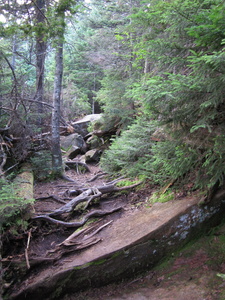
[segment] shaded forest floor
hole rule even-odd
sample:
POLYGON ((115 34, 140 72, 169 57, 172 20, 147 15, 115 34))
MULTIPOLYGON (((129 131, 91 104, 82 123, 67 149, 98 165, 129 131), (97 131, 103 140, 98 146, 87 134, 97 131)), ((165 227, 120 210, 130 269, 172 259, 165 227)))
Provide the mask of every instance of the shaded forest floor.
MULTIPOLYGON (((217 274, 225 274, 225 224, 212 230, 209 235, 187 245, 186 248, 171 254, 169 258, 156 268, 144 274, 140 275, 132 279, 102 287, 94 287, 85 291, 64 295, 63 300, 101 300, 106 299, 117 300, 121 299, 130 300, 167 300, 225 300, 225 280, 217 274)), ((105 181, 111 179, 103 177, 90 181, 99 171, 98 167, 94 165, 89 165, 91 172, 82 174, 77 174, 75 170, 68 170, 66 174, 76 182, 73 183, 62 180, 35 183, 34 195, 36 199, 41 198, 35 202, 35 211, 40 214, 49 212, 59 207, 63 204, 59 202, 52 196, 60 199, 64 198, 67 190, 75 188, 88 187, 92 187, 104 185, 105 181)), ((147 201, 153 190, 151 186, 142 186, 137 189, 117 194, 108 194, 98 203, 92 205, 108 208, 118 205, 123 205, 123 210, 115 212, 102 218, 100 222, 115 220, 142 208, 144 206, 149 205, 147 201)), ((30 249, 30 256, 33 253, 40 256, 50 248, 64 240, 74 229, 70 229, 64 230, 47 224, 40 229, 38 225, 32 234, 30 249)), ((11 254, 19 249, 16 246, 11 254)))
MULTIPOLYGON (((171 253, 171 257, 156 268, 131 280, 121 282, 98 288, 93 287, 92 289, 64 296, 63 300, 100 300, 106 299, 117 300, 121 299, 132 300, 159 300, 181 300, 221 300, 225 299, 225 280, 217 274, 225 274, 225 224, 215 229, 207 236, 202 237, 198 240, 188 244, 185 249, 180 250, 176 253, 171 253)), ((113 219, 121 217, 121 214, 128 213, 136 209, 140 209, 141 205, 146 205, 146 200, 149 196, 152 190, 144 189, 135 192, 133 191, 108 198, 106 202, 110 205, 115 202, 124 203, 124 211, 115 213, 107 218, 113 219)), ((39 183, 35 186, 35 196, 40 197, 44 195, 59 195, 65 193, 66 189, 74 187, 74 183, 68 183, 60 180, 56 182, 39 183)), ((72 169, 66 174, 75 180, 77 186, 98 186, 104 184, 104 179, 97 179, 95 182, 87 183, 98 171, 98 167, 90 166, 92 172, 79 175, 72 169)), ((51 209, 57 208, 58 203, 51 199, 37 202, 36 208, 39 212, 43 212, 51 206, 51 209)))

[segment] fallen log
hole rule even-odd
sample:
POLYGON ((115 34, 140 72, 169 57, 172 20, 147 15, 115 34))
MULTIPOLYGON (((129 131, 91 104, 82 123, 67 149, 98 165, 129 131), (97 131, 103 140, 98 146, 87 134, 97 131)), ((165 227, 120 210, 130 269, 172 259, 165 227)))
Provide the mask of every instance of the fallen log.
POLYGON ((21 203, 20 208, 23 209, 23 219, 24 219, 28 220, 31 216, 34 211, 33 205, 34 199, 33 191, 34 177, 31 166, 29 164, 25 163, 24 163, 20 169, 20 172, 16 177, 13 182, 14 184, 16 196, 19 199, 21 199, 21 203))
POLYGON ((23 164, 21 168, 20 167, 20 172, 16 177, 14 180, 14 183, 16 188, 16 192, 17 196, 23 198, 24 200, 28 200, 33 199, 33 188, 34 178, 31 166, 28 164, 23 164))

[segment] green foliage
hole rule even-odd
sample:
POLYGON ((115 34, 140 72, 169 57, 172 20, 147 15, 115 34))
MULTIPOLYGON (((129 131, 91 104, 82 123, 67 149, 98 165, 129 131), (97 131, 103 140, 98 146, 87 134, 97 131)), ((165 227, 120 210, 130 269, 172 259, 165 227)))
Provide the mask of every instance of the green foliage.
POLYGON ((217 276, 223 279, 225 279, 225 274, 219 273, 217 273, 217 276))
MULTIPOLYGON (((183 0, 169 1, 157 0, 131 1, 128 6, 127 1, 91 1, 75 20, 66 29, 64 21, 60 24, 54 14, 77 9, 76 3, 64 0, 48 7, 45 24, 37 24, 24 17, 25 22, 16 23, 13 17, 8 16, 9 23, 1 28, 2 39, 0 45, 0 50, 3 55, 0 60, 1 96, 8 95, 4 100, 3 106, 10 102, 9 108, 20 107, 17 111, 24 123, 28 121, 25 110, 32 119, 33 106, 17 105, 17 92, 25 91, 30 99, 35 90, 35 69, 33 65, 34 51, 32 50, 33 38, 44 35, 46 39, 55 35, 61 24, 62 30, 66 30, 65 64, 63 97, 64 101, 64 116, 70 118, 90 112, 94 102, 98 100, 104 113, 103 122, 98 126, 103 130, 119 134, 122 130, 121 136, 113 138, 112 144, 101 160, 102 167, 109 172, 119 172, 132 176, 143 176, 162 186, 169 180, 181 182, 194 179, 196 187, 211 187, 218 181, 222 184, 224 177, 225 150, 224 144, 225 124, 225 54, 224 50, 225 36, 225 5, 219 0, 183 0), (11 45, 11 36, 18 36, 16 45, 18 54, 15 69, 16 79, 12 82, 12 71, 6 61, 12 60, 11 45), (14 82, 19 83, 14 94, 14 82), (159 128, 163 131, 159 135, 159 128)), ((53 80, 53 57, 48 53, 46 82, 50 83, 49 94, 51 94, 53 80)), ((1 109, 1 127, 8 123, 9 111, 1 109)), ((40 166, 38 158, 34 163, 35 167, 40 166)), ((22 17, 22 9, 17 15, 22 17)))
POLYGON ((157 202, 162 203, 168 202, 169 201, 174 200, 174 193, 170 191, 165 193, 156 192, 152 194, 148 201, 148 203, 153 204, 157 202))
POLYGON ((121 187, 123 187, 135 184, 139 182, 139 180, 134 180, 124 179, 116 183, 116 186, 121 187))
POLYGON ((149 61, 149 71, 139 80, 126 87, 124 95, 129 94, 133 101, 138 104, 140 119, 144 115, 163 128, 164 138, 159 138, 157 143, 148 144, 143 135, 137 132, 137 125, 132 126, 118 138, 114 140, 108 152, 103 156, 102 164, 108 171, 135 174, 143 174, 154 182, 162 185, 169 180, 180 182, 194 180, 196 187, 204 188, 213 186, 218 182, 223 183, 224 177, 224 170, 223 166, 225 162, 224 139, 225 104, 224 75, 224 3, 216 0, 210 1, 201 1, 181 0, 166 2, 157 0, 150 3, 145 0, 132 16, 133 23, 132 30, 140 33, 140 26, 146 31, 139 35, 133 48, 136 56, 135 64, 141 66, 141 60, 149 61), (151 30, 147 31, 150 26, 151 30))
POLYGON ((79 90, 75 84, 71 82, 72 83, 67 83, 67 87, 63 89, 63 114, 65 117, 65 119, 72 120, 80 116, 91 113, 91 105, 89 101, 88 96, 81 90, 79 90))
POLYGON ((153 147, 152 152, 153 155, 150 164, 149 161, 145 162, 146 170, 152 171, 152 177, 153 181, 160 184, 160 185, 164 185, 167 180, 174 180, 178 178, 186 180, 192 171, 197 167, 198 159, 198 153, 191 148, 184 144, 182 144, 168 140, 159 142, 153 147))
POLYGON ((106 117, 108 125, 111 124, 111 126, 116 123, 119 128, 125 128, 132 123, 133 119, 134 112, 133 107, 133 102, 131 98, 127 98, 125 94, 125 83, 121 80, 117 80, 110 78, 106 78, 102 82, 103 87, 97 94, 96 100, 103 106, 104 113, 106 117))
POLYGON ((120 172, 127 175, 135 177, 142 174, 143 170, 141 167, 143 160, 146 156, 151 150, 154 141, 151 140, 151 136, 155 128, 154 125, 148 124, 148 120, 135 124, 131 125, 128 130, 124 131, 121 136, 114 139, 112 144, 109 148, 103 155, 100 162, 102 168, 110 173, 116 172, 120 172))
POLYGON ((48 179, 51 175, 52 171, 52 159, 51 152, 47 150, 43 151, 36 152, 32 158, 31 159, 30 158, 31 162, 35 180, 40 180, 40 181, 48 179))

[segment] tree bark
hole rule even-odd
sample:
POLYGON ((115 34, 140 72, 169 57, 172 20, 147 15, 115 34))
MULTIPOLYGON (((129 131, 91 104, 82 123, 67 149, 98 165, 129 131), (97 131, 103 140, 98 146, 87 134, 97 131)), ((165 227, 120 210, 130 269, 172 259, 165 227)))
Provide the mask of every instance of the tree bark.
POLYGON ((63 172, 62 163, 62 157, 60 145, 60 105, 62 85, 63 67, 63 49, 64 27, 64 22, 65 14, 66 13, 62 12, 58 17, 61 30, 58 30, 58 35, 56 44, 55 65, 56 63, 55 70, 54 89, 53 100, 52 123, 52 158, 53 176, 61 176, 63 172))
POLYGON ((3 288, 3 275, 2 260, 2 236, 1 227, 0 230, 0 300, 4 299, 2 298, 3 288))
POLYGON ((36 90, 35 99, 37 102, 37 110, 38 114, 37 123, 40 126, 42 123, 43 106, 42 102, 44 102, 44 72, 45 66, 46 50, 47 44, 45 40, 45 37, 42 30, 40 25, 45 23, 45 17, 44 13, 45 5, 45 0, 36 0, 35 4, 36 18, 37 25, 39 28, 39 32, 41 33, 37 33, 36 40, 36 90))

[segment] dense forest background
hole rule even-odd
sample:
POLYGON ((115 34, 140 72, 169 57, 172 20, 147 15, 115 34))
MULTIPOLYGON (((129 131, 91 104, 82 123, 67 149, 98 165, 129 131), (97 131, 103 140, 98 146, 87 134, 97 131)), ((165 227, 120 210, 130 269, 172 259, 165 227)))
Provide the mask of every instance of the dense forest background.
POLYGON ((60 133, 67 130, 70 123, 87 114, 102 113, 102 117, 91 130, 98 133, 107 133, 106 148, 100 160, 100 167, 110 174, 119 174, 151 182, 154 186, 163 187, 184 188, 189 191, 199 189, 207 192, 224 183, 225 149, 225 4, 222 0, 127 0, 85 0, 0 0, 0 196, 0 225, 4 224, 8 226, 15 214, 19 214, 22 207, 30 201, 16 197, 12 180, 22 162, 30 161, 34 168, 47 165, 50 170, 49 175, 56 177, 63 173, 63 164, 60 146, 60 133), (34 158, 34 153, 43 149, 47 150, 45 157, 34 158))
MULTIPOLYGON (((101 158, 101 167, 110 174, 117 173, 149 180, 156 185, 162 186, 173 184, 177 187, 186 185, 188 189, 208 189, 224 183, 225 144, 225 50, 225 5, 223 0, 178 0, 174 1, 152 0, 107 1, 99 0, 84 1, 52 0, 13 0, 5 1, 1 0, 0 29, 0 106, 1 198, 4 199, 10 185, 10 170, 28 159, 32 160, 32 153, 44 145, 53 155, 53 170, 59 170, 62 164, 59 141, 60 128, 86 114, 102 113, 102 119, 95 126, 103 132, 111 132, 110 145, 101 158), (46 132, 52 132, 52 139, 44 139, 46 132)), ((6 215, 4 200, 1 199, 2 211, 6 215)), ((10 203, 10 207, 16 207, 16 203, 10 203)))

